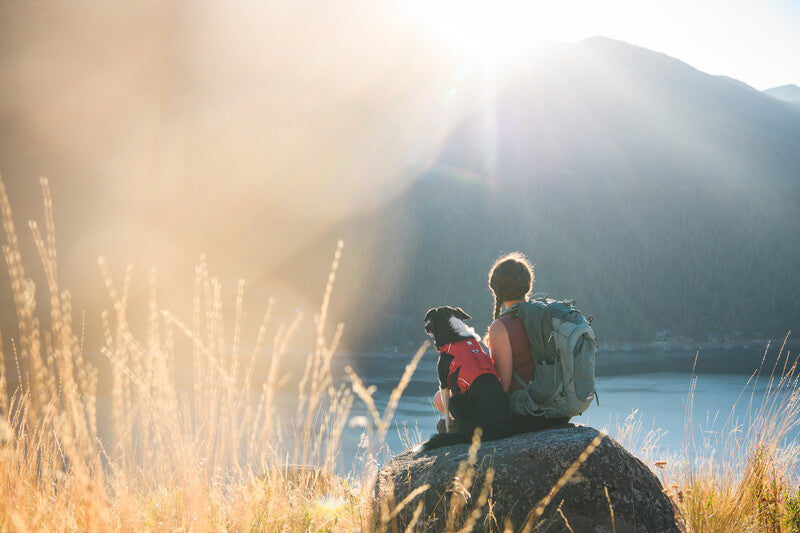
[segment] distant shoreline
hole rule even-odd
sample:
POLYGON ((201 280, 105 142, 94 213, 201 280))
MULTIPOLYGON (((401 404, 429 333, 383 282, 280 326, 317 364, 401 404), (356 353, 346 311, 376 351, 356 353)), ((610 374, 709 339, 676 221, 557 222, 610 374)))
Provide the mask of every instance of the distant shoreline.
MULTIPOLYGON (((656 341, 634 343, 630 342, 616 343, 600 343, 598 350, 600 352, 622 353, 637 352, 654 352, 658 351, 669 352, 694 352, 706 350, 728 350, 735 349, 739 350, 756 349, 763 351, 769 345, 772 349, 783 344, 783 338, 770 339, 727 340, 715 342, 707 341, 700 342, 656 341)), ((790 338, 786 345, 790 348, 794 347, 796 343, 790 338)))
MULTIPOLYGON (((631 342, 599 342, 598 352, 619 354, 630 353, 691 353, 708 350, 718 351, 725 350, 743 350, 756 349, 762 354, 769 344, 770 350, 776 350, 784 343, 784 337, 779 338, 738 339, 734 340, 726 339, 718 341, 653 341, 631 342)), ((411 347, 406 348, 398 346, 388 345, 380 349, 360 349, 340 350, 340 352, 351 355, 356 354, 385 355, 413 352, 411 347)), ((800 341, 790 336, 786 346, 795 353, 800 347, 800 341)), ((432 345, 428 350, 435 351, 432 345)))

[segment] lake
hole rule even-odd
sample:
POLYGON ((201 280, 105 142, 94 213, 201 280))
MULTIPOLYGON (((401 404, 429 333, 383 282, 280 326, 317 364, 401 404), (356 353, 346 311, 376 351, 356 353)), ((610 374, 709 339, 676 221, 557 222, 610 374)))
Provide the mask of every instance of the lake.
MULTIPOLYGON (((735 417, 741 424, 746 423, 745 414, 750 400, 757 409, 764 397, 780 344, 768 350, 761 375, 757 378, 750 378, 761 362, 766 346, 766 342, 760 344, 726 348, 704 348, 697 352, 689 348, 677 351, 651 350, 623 352, 600 352, 597 357, 596 382, 599 399, 581 416, 573 418, 573 422, 607 430, 612 437, 620 435, 619 428, 631 414, 638 428, 636 439, 623 441, 635 453, 649 442, 651 458, 658 459, 681 453, 685 445, 693 439, 696 450, 705 442, 713 444, 722 431, 723 439, 728 432, 723 430, 732 408, 736 404, 735 417), (687 411, 693 378, 694 382, 691 424, 687 432, 687 411)), ((437 389, 435 370, 437 354, 430 349, 423 357, 398 406, 387 442, 392 453, 403 451, 405 442, 401 435, 407 430, 423 439, 434 432, 438 414, 432 406, 431 398, 437 389)), ((334 376, 342 376, 345 362, 354 368, 366 385, 375 385, 377 390, 374 396, 379 409, 383 409, 412 354, 392 353, 388 354, 353 354, 334 365, 334 376)), ((346 471, 353 467, 360 469, 359 460, 351 464, 349 458, 358 456, 362 428, 348 428, 343 436, 340 466, 346 471)), ((366 408, 356 399, 351 416, 367 415, 366 408)), ((797 350, 789 350, 791 358, 797 350)), ((797 439, 796 431, 789 438, 797 439)))
MULTIPOLYGON (((649 446, 648 455, 654 459, 668 458, 682 451, 686 443, 694 439, 695 449, 700 449, 705 441, 713 444, 737 400, 736 418, 745 424, 745 412, 750 401, 758 408, 767 390, 769 376, 778 354, 779 343, 769 350, 764 360, 764 370, 757 380, 751 376, 761 362, 765 352, 765 343, 727 348, 702 348, 697 352, 691 349, 668 351, 661 349, 599 352, 597 358, 596 381, 599 403, 593 403, 585 413, 571 421, 606 430, 612 437, 620 437, 620 429, 631 414, 636 427, 633 439, 620 439, 629 450, 641 456, 642 446, 649 446), (687 409, 693 379, 694 385, 692 423, 687 433, 687 409)), ((439 414, 432 406, 432 397, 438 388, 435 370, 438 354, 428 349, 398 404, 386 442, 391 455, 404 450, 409 442, 416 444, 434 433, 439 414)), ((334 354, 331 371, 337 383, 350 385, 344 369, 349 364, 367 386, 375 385, 374 400, 382 412, 413 354, 412 352, 334 354)), ((288 357, 281 369, 286 378, 275 399, 276 414, 284 423, 284 427, 290 427, 297 407, 297 384, 304 365, 305 354, 297 353, 288 357)), ((343 432, 337 466, 337 473, 359 472, 363 468, 362 427, 347 427, 343 432)), ((111 399, 107 384, 101 386, 97 408, 101 434, 110 435, 111 399)), ((192 372, 181 372, 176 376, 180 393, 190 395, 192 388, 192 372)), ((106 357, 92 353, 88 359, 108 376, 110 368, 106 357)), ((356 397, 350 415, 351 420, 368 414, 364 404, 356 397)), ((257 403, 261 385, 252 389, 252 401, 257 403)), ((798 348, 795 344, 787 349, 792 359, 798 348)), ((796 430, 788 438, 798 440, 796 430)))

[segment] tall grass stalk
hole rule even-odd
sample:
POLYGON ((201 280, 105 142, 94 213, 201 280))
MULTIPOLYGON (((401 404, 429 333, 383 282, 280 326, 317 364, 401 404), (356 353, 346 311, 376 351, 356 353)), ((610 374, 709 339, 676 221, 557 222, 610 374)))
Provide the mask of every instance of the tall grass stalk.
POLYGON ((770 346, 765 349, 761 363, 751 377, 719 430, 704 427, 702 446, 696 446, 690 426, 693 419, 692 395, 697 379, 692 382, 687 410, 687 433, 683 461, 672 466, 665 474, 664 479, 686 522, 693 531, 793 531, 800 516, 792 508, 792 502, 797 502, 798 474, 797 468, 800 463, 800 449, 796 440, 790 438, 800 422, 800 394, 797 356, 792 356, 787 349, 788 333, 770 370, 763 368, 770 346), (767 380, 761 403, 754 402, 759 380, 767 380), (747 400, 744 412, 739 414, 735 408, 743 397, 747 400))
POLYGON ((354 397, 348 387, 334 386, 330 362, 343 331, 340 323, 329 338, 324 326, 342 244, 338 245, 315 330, 317 337, 299 390, 298 425, 279 419, 274 399, 281 376, 281 363, 300 324, 301 316, 278 326, 269 351, 264 353, 274 302, 270 301, 250 351, 245 349, 243 325, 244 281, 236 286, 233 322, 226 322, 222 312, 223 285, 209 273, 204 257, 197 266, 191 321, 187 323, 159 306, 156 276, 151 271, 144 340, 139 340, 128 319, 133 270, 129 267, 118 282, 103 257, 98 261, 112 307, 101 316, 104 342, 100 352, 111 362, 111 436, 101 435, 98 429, 98 370, 87 360, 82 341, 74 329, 70 292, 59 289, 52 203, 46 179, 42 179, 45 224, 29 223, 44 275, 47 298, 37 298, 35 283, 26 275, 10 202, 0 179, 0 207, 6 240, 3 250, 9 272, 18 326, 14 353, 18 386, 9 392, 5 364, 0 365, 0 514, 3 529, 240 529, 304 529, 337 522, 356 527, 364 517, 352 506, 337 509, 335 518, 317 509, 320 496, 340 497, 340 508, 348 495, 347 484, 320 483, 324 473, 336 470, 340 438, 354 397), (181 391, 176 380, 176 352, 188 342, 191 358, 191 389, 181 391), (265 379, 256 384, 257 369, 267 357, 265 379), (293 462, 320 468, 293 468, 293 462), (43 301, 45 313, 36 309, 43 301))
MULTIPOLYGON (((144 334, 140 335, 129 321, 133 269, 118 278, 103 258, 98 261, 111 306, 100 318, 104 340, 99 352, 111 363, 111 393, 102 397, 98 391, 99 373, 85 352, 84 322, 76 329, 70 293, 59 286, 52 201, 46 179, 41 181, 45 221, 28 225, 43 274, 44 290, 38 292, 24 265, 10 202, 0 178, 0 214, 5 235, 3 253, 8 269, 17 330, 0 334, 0 523, 1 530, 232 530, 301 531, 397 530, 401 510, 414 509, 407 531, 424 528, 421 486, 401 501, 378 501, 378 516, 371 516, 374 475, 379 464, 389 458, 385 440, 400 400, 428 346, 424 344, 411 359, 382 412, 374 399, 375 390, 347 366, 348 387, 333 378, 331 364, 343 331, 342 323, 327 331, 329 305, 343 247, 337 245, 319 313, 314 317, 315 347, 309 351, 297 390, 297 406, 291 421, 281 418, 276 397, 285 374, 284 363, 303 319, 299 313, 286 323, 274 324, 275 302, 270 300, 251 344, 244 323, 245 283, 236 284, 233 318, 222 316, 226 289, 210 272, 202 256, 195 270, 191 317, 181 317, 160 306, 155 272, 150 272, 144 334), (338 468, 341 438, 346 425, 355 421, 364 427, 364 468, 345 481, 329 474, 338 468), (111 403, 111 429, 105 432, 98 422, 98 404, 111 403), (359 421, 349 418, 356 397, 366 405, 368 417, 359 421), (189 390, 179 388, 177 371, 191 372, 189 390)), ((664 460, 656 455, 659 431, 648 433, 638 453, 657 472, 690 531, 794 531, 800 529, 800 498, 797 492, 798 445, 785 440, 797 430, 800 403, 797 362, 783 344, 768 378, 758 369, 751 378, 743 416, 732 411, 714 440, 697 447, 688 436, 684 457, 664 460), (759 405, 753 400, 757 383, 766 379, 766 395, 759 405)), ((475 483, 475 463, 480 442, 478 434, 442 501, 448 532, 501 528, 492 510, 493 470, 487 470, 477 499, 470 492, 475 483)), ((542 510, 604 437, 600 433, 523 524, 502 523, 503 531, 545 530, 553 524, 541 524, 542 510)), ((617 432, 625 444, 642 432, 633 416, 617 432)), ((690 400, 686 419, 691 425, 693 414, 690 400)), ((558 509, 566 528, 570 523, 558 509)))
POLYGON ((793 356, 787 349, 788 333, 780 345, 772 368, 765 367, 771 347, 767 346, 761 357, 759 365, 749 378, 727 415, 722 419, 717 415, 698 421, 694 403, 694 396, 700 378, 694 374, 700 353, 695 356, 685 411, 684 446, 681 452, 665 455, 658 444, 665 433, 659 428, 645 432, 636 410, 612 433, 617 440, 634 453, 657 474, 676 508, 679 520, 689 532, 724 532, 737 531, 760 532, 800 531, 800 502, 799 487, 800 445, 796 439, 800 420, 800 392, 797 354, 793 356), (703 435, 698 443, 697 434, 703 435))

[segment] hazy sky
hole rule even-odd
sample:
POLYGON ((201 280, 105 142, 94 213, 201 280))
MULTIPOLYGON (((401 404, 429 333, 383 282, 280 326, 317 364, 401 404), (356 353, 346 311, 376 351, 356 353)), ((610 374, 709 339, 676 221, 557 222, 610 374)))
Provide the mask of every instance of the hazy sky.
POLYGON ((461 0, 419 0, 414 9, 426 25, 456 45, 477 51, 482 48, 499 49, 499 53, 507 53, 536 39, 571 42, 596 35, 604 35, 668 54, 711 74, 731 76, 760 89, 791 83, 800 85, 800 0, 566 0, 552 1, 497 0, 492 2, 461 0))

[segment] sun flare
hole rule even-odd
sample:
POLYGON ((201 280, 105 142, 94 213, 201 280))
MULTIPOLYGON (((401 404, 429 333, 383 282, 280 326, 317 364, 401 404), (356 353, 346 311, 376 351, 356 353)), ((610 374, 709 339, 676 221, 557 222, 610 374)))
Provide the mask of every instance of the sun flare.
POLYGON ((411 3, 414 14, 422 20, 429 30, 454 48, 476 55, 498 58, 502 58, 535 48, 541 42, 559 38, 562 33, 559 29, 563 14, 556 4, 521 0, 504 0, 493 2, 481 0, 438 0, 430 1, 422 0, 411 3))

